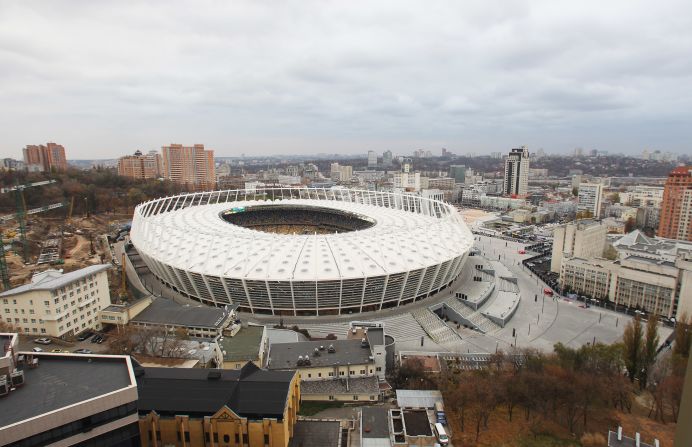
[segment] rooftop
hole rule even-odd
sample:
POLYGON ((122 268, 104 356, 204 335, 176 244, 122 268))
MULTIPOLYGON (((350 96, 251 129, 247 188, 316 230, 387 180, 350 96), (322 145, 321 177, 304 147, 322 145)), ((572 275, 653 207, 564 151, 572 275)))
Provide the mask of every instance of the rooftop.
POLYGON ((385 345, 384 334, 384 328, 368 328, 367 337, 369 343, 373 345, 385 345))
POLYGON ((376 396, 380 394, 378 380, 376 376, 358 378, 342 379, 308 380, 301 381, 301 394, 305 395, 314 394, 324 394, 328 395, 345 394, 354 394, 372 395, 376 396))
POLYGON ((130 386, 135 386, 130 377, 131 367, 128 356, 93 356, 74 354, 54 354, 44 353, 38 354, 30 353, 39 360, 39 367, 24 369, 25 383, 0 401, 0 427, 2 427, 94 398, 130 386))
POLYGON ((371 358, 371 350, 361 346, 361 340, 327 340, 323 341, 311 341, 292 343, 278 343, 270 346, 268 369, 295 369, 303 366, 298 364, 298 356, 309 356, 311 363, 309 367, 364 364, 375 363, 371 358), (328 353, 329 346, 336 348, 334 353, 328 353), (315 348, 318 349, 319 355, 315 356, 315 348))
POLYGON ((436 402, 442 402, 443 400, 440 390, 396 390, 397 401, 399 408, 433 408, 436 402))
POLYGON ((264 326, 249 326, 241 328, 233 337, 223 337, 219 338, 218 343, 223 353, 224 361, 249 361, 256 360, 259 356, 259 352, 262 347, 262 341, 264 330, 264 326))
POLYGON ((403 413, 406 435, 411 436, 432 436, 432 432, 429 419, 426 410, 404 410, 403 413))
POLYGON ((172 300, 162 298, 154 299, 150 305, 135 317, 131 320, 136 323, 165 324, 170 324, 188 327, 220 328, 227 319, 232 309, 228 305, 224 308, 219 308, 201 305, 181 305, 172 300))
POLYGON ((214 414, 224 406, 228 407, 240 416, 255 419, 269 417, 282 419, 291 382, 296 372, 263 370, 248 362, 241 370, 232 370, 197 368, 186 369, 168 368, 137 368, 136 372, 139 397, 138 406, 140 413, 155 411, 160 414, 172 415, 181 414, 197 417, 214 414))
POLYGON ((84 277, 101 272, 110 268, 110 264, 98 264, 67 273, 63 273, 59 270, 50 269, 39 273, 34 274, 30 283, 0 293, 0 296, 9 296, 23 293, 34 290, 54 290, 65 286, 84 277))
POLYGON ((294 427, 294 434, 288 445, 290 447, 335 447, 339 446, 341 431, 340 422, 334 421, 298 420, 294 427))
POLYGON ((388 409, 383 407, 376 407, 370 406, 361 408, 362 420, 362 426, 363 438, 389 438, 389 434, 388 409))

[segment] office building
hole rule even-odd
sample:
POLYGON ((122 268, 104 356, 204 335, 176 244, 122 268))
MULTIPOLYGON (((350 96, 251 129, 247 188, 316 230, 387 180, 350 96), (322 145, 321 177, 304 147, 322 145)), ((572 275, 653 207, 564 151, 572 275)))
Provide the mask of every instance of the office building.
POLYGON ((449 177, 453 178, 456 183, 465 183, 466 175, 466 165, 450 165, 449 172, 449 177))
POLYGON ((241 447, 287 447, 293 435, 301 396, 300 381, 295 371, 272 371, 262 370, 252 363, 247 363, 242 369, 234 370, 195 368, 135 368, 139 397, 138 404, 141 445, 147 447, 173 445, 195 447, 218 446, 241 447))
POLYGON ((368 168, 376 168, 377 166, 377 154, 373 151, 368 151, 368 158, 367 156, 368 164, 368 168))
POLYGON ((187 185, 192 188, 200 190, 205 190, 214 189, 216 182, 215 173, 214 154, 214 150, 205 150, 203 144, 196 144, 193 146, 185 146, 178 144, 170 144, 172 145, 162 147, 163 169, 163 177, 177 183, 187 185))
POLYGON ((0 445, 35 447, 50 445, 67 446, 105 446, 134 447, 140 445, 137 410, 137 386, 132 363, 129 356, 18 352, 18 334, 0 334, 0 397, 3 410, 0 414, 0 445))
POLYGON ((396 172, 392 174, 392 184, 394 188, 400 188, 404 190, 411 191, 419 191, 421 188, 421 180, 420 173, 416 172, 408 172, 410 173, 402 172, 396 172))
POLYGON ((551 271, 559 274, 563 260, 573 257, 577 257, 587 259, 602 256, 606 246, 606 227, 598 222, 589 219, 585 219, 559 226, 554 229, 553 236, 552 256, 551 263, 551 271))
POLYGON ((70 273, 54 270, 49 270, 34 274, 31 283, 0 293, 0 320, 8 323, 18 330, 30 335, 59 337, 73 335, 88 329, 101 329, 101 323, 97 313, 111 304, 107 273, 110 265, 102 264, 87 267, 70 273))
POLYGON ((393 163, 393 156, 392 151, 388 150, 383 153, 383 165, 386 169, 387 168, 391 167, 393 163))
POLYGON ((579 187, 577 207, 578 211, 584 211, 590 213, 590 217, 599 218, 601 217, 601 213, 603 190, 603 184, 599 183, 580 183, 579 187))
POLYGON ((503 194, 508 195, 525 196, 528 192, 529 155, 528 149, 525 145, 520 148, 513 148, 505 160, 505 166, 503 188, 503 194))
POLYGON ((161 155, 155 151, 151 151, 144 156, 138 149, 133 155, 121 157, 118 161, 118 175, 135 179, 153 179, 161 177, 163 170, 163 164, 161 155))
POLYGON ((658 230, 657 235, 660 237, 692 241, 692 166, 677 167, 671 171, 665 184, 660 213, 658 230))
POLYGON ((221 335, 237 318, 235 310, 237 306, 230 305, 214 307, 199 305, 181 304, 169 299, 157 298, 152 301, 150 305, 129 320, 129 325, 145 328, 164 328, 169 331, 173 332, 177 330, 182 332, 191 337, 211 338, 221 335))
POLYGON ((63 171, 67 170, 67 164, 65 150, 63 146, 49 141, 46 145, 27 145, 23 150, 24 163, 27 169, 32 172, 40 172, 63 171))
POLYGON ((404 173, 408 173, 413 172, 413 162, 412 158, 407 157, 403 157, 402 159, 401 157, 401 172, 404 173))

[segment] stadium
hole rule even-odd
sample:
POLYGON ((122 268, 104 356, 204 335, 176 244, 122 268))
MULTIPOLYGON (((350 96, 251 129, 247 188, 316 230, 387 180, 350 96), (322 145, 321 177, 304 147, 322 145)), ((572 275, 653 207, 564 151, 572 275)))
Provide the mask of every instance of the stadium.
POLYGON ((135 209, 130 236, 133 244, 150 270, 161 282, 187 297, 215 306, 237 304, 241 312, 287 316, 352 314, 402 306, 428 297, 445 288, 459 275, 473 242, 473 236, 453 207, 443 202, 407 194, 339 189, 274 187, 265 189, 216 191, 185 194, 157 199, 140 204, 135 209))

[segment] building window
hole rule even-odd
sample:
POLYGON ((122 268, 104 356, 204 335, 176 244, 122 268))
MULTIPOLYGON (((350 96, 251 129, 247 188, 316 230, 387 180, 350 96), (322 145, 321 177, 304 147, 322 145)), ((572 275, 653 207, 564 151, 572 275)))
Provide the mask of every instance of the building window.
POLYGON ((224 434, 223 437, 223 442, 225 443, 229 443, 230 441, 230 436, 228 434, 224 434))
POLYGON ((376 371, 379 372, 381 372, 381 367, 376 367, 376 371))
POLYGON ((334 400, 334 396, 332 395, 330 395, 329 398, 329 400, 334 400))
POLYGON ((240 443, 240 438, 239 433, 235 433, 235 443, 238 444, 240 443))
POLYGON ((45 328, 41 328, 41 330, 40 330, 42 334, 45 334, 46 333, 46 329, 45 328))
POLYGON ((345 372, 344 371, 340 371, 339 373, 341 376, 345 375, 345 372))
POLYGON ((264 443, 265 445, 269 445, 269 436, 270 435, 266 434, 264 436, 264 443))
POLYGON ((308 378, 311 378, 311 373, 308 373, 308 378))
POLYGON ((366 373, 366 370, 362 369, 361 371, 360 369, 360 374, 363 375, 366 373))
POLYGON ((354 402, 355 401, 359 400, 359 396, 358 395, 354 395, 353 398, 354 402))

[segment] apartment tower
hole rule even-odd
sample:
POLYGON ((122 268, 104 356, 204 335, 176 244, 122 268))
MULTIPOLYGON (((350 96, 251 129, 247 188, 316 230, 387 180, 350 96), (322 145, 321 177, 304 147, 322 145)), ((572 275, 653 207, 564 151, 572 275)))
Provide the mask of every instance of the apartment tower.
POLYGON ((660 237, 683 240, 692 241, 692 166, 685 166, 676 168, 670 172, 664 188, 662 204, 661 204, 659 225, 657 235, 660 237))
POLYGON ((49 141, 46 145, 27 145, 23 150, 23 156, 25 165, 28 171, 39 172, 64 171, 67 169, 67 164, 64 146, 49 141))
POLYGON ((508 195, 525 196, 528 192, 529 155, 527 146, 523 146, 520 148, 513 148, 505 160, 505 167, 503 187, 503 194, 508 195))
POLYGON ((205 150, 203 144, 196 144, 193 146, 184 146, 180 144, 170 144, 172 145, 162 147, 163 169, 163 177, 176 183, 183 184, 190 186, 197 190, 210 190, 214 188, 216 183, 214 159, 214 150, 205 150))
POLYGON ((144 156, 141 151, 136 151, 133 155, 121 157, 118 161, 118 175, 128 177, 135 179, 154 179, 162 176, 163 164, 161 155, 155 151, 151 151, 144 156))

